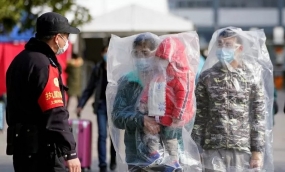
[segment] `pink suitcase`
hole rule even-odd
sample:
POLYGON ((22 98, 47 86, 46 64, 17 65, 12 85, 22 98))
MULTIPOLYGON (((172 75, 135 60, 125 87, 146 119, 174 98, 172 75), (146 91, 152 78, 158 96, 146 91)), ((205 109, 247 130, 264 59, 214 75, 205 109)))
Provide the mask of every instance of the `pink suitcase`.
POLYGON ((83 170, 90 170, 91 166, 92 158, 92 125, 91 121, 87 120, 79 119, 71 119, 73 120, 69 120, 69 123, 72 128, 72 130, 75 140, 77 144, 77 151, 78 157, 81 163, 81 166, 83 170))

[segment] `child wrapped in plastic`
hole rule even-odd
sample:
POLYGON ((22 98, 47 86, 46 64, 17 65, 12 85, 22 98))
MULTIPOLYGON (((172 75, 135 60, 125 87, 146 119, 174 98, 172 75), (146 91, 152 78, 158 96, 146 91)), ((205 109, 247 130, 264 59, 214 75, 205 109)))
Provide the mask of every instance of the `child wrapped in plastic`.
POLYGON ((192 137, 199 146, 203 165, 205 172, 221 171, 230 172, 246 172, 260 170, 273 171, 272 150, 272 120, 273 92, 272 65, 265 44, 265 35, 262 30, 254 31, 243 31, 238 28, 229 27, 221 29, 215 32, 209 46, 209 54, 200 77, 195 91, 197 104, 197 110, 195 122, 192 133, 192 137))
MULTIPOLYGON (((125 72, 120 74, 115 72, 113 77, 108 78, 109 82, 107 93, 107 97, 114 101, 110 109, 112 129, 113 142, 119 144, 120 139, 116 133, 115 128, 124 130, 124 142, 125 148, 116 147, 116 151, 120 154, 125 154, 125 162, 127 163, 129 171, 137 171, 141 170, 150 171, 178 171, 187 170, 187 165, 191 167, 191 163, 185 164, 181 163, 180 149, 187 155, 187 159, 192 160, 192 164, 199 165, 199 157, 197 147, 191 140, 190 135, 190 131, 184 131, 183 140, 179 140, 178 134, 182 135, 182 131, 184 127, 192 118, 195 112, 195 97, 194 93, 195 77, 195 73, 198 65, 199 51, 197 37, 196 33, 180 35, 168 35, 160 38, 150 33, 144 33, 134 37, 130 48, 131 60, 134 64, 132 69, 128 70, 124 66, 125 72), (193 48, 186 44, 183 36, 192 40, 193 48), (179 146, 180 141, 188 147, 179 146), (111 85, 112 81, 118 84, 111 85), (125 149, 124 153, 120 150, 125 149)), ((118 47, 117 51, 113 45, 119 46, 111 40, 109 57, 116 56, 122 49, 118 47)), ((109 66, 111 71, 119 71, 113 66, 109 66)))
POLYGON ((159 134, 154 135, 145 130, 145 134, 143 140, 146 144, 149 150, 149 159, 154 162, 160 159, 160 154, 158 154, 160 137, 162 138, 162 141, 165 146, 165 150, 169 155, 169 162, 178 169, 180 168, 178 156, 178 148, 177 131, 176 127, 181 127, 191 120, 195 112, 194 101, 192 98, 194 91, 194 72, 190 70, 190 66, 187 60, 186 52, 184 44, 176 37, 167 37, 159 45, 154 58, 155 65, 157 65, 156 72, 148 85, 144 89, 140 100, 139 111, 144 114, 152 117, 161 125, 159 134))

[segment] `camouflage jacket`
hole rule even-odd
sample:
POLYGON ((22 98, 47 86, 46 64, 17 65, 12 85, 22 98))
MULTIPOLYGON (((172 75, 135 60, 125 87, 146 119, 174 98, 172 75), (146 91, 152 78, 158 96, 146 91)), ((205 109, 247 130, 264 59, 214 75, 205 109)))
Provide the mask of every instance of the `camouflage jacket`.
POLYGON ((265 99, 262 85, 249 69, 248 67, 244 66, 231 71, 225 67, 221 63, 217 63, 211 68, 203 72, 200 77, 195 91, 197 103, 197 109, 195 122, 192 134, 194 141, 204 149, 233 149, 248 152, 256 151, 260 152, 264 150, 265 138, 265 99))

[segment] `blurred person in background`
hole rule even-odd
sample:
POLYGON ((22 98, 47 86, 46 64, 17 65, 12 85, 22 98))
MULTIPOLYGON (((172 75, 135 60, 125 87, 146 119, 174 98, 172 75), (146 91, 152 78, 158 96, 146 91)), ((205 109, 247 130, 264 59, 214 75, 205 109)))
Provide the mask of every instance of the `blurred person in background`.
POLYGON ((80 97, 81 91, 81 77, 82 67, 84 62, 82 58, 77 55, 78 54, 73 53, 72 56, 72 57, 67 63, 66 73, 68 74, 67 83, 68 88, 69 88, 67 92, 68 96, 67 105, 68 107, 70 100, 71 97, 76 97, 78 102, 80 97))
POLYGON ((203 59, 207 59, 208 53, 208 49, 206 48, 202 49, 201 48, 200 54, 205 58, 203 59))
MULTIPOLYGON (((274 95, 273 110, 273 126, 275 124, 275 120, 274 119, 275 115, 277 115, 279 109, 277 101, 277 91, 275 87, 274 88, 274 95)), ((285 109, 284 107, 284 111, 285 113, 285 109)))
MULTIPOLYGON (((107 53, 108 47, 103 47, 101 51, 102 59, 103 60, 99 61, 93 69, 87 86, 83 92, 78 104, 77 109, 77 113, 79 117, 82 110, 86 103, 93 93, 95 89, 95 91, 93 107, 93 112, 97 115, 98 133, 99 137, 98 138, 98 144, 99 164, 100 172, 107 172, 106 151, 106 142, 108 134, 107 131, 107 126, 108 122, 107 117, 106 94, 105 95, 107 84, 108 84, 107 77, 107 53)), ((110 169, 115 171, 116 167, 116 153, 111 140, 111 156, 110 169)))
POLYGON ((195 81, 196 85, 198 83, 198 79, 201 72, 203 68, 205 62, 205 58, 202 54, 202 50, 201 49, 200 54, 199 64, 196 76, 195 81))

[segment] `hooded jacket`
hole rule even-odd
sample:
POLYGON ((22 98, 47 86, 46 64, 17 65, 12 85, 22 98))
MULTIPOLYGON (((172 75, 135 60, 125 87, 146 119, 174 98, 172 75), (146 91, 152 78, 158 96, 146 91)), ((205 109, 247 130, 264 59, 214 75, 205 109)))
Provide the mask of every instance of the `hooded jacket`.
MULTIPOLYGON (((167 60, 169 63, 166 68, 166 76, 165 99, 165 112, 164 116, 159 116, 159 121, 162 125, 167 126, 171 126, 173 123, 173 119, 178 119, 179 123, 174 125, 182 126, 189 122, 192 118, 195 111, 195 108, 193 104, 194 100, 194 91, 195 73, 191 69, 189 63, 187 59, 187 53, 185 45, 176 37, 168 37, 162 41, 157 50, 155 56, 164 60, 167 60)), ((147 98, 147 93, 148 92, 144 91, 142 98, 145 102, 147 98)))

